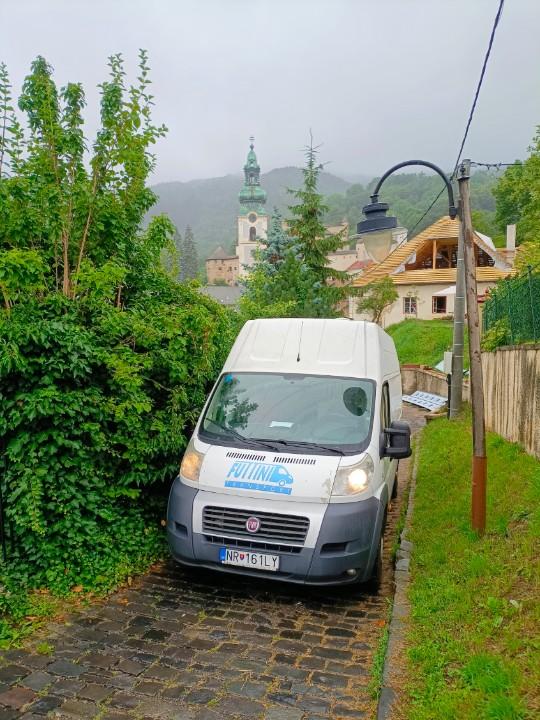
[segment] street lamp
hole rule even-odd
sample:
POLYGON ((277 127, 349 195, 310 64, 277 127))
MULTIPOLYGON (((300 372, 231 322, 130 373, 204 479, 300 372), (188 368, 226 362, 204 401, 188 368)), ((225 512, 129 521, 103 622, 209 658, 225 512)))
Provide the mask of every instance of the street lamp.
POLYGON ((388 204, 379 201, 379 195, 380 189, 385 180, 392 174, 403 167, 414 165, 419 165, 427 167, 438 173, 444 181, 448 192, 449 210, 449 215, 453 220, 457 214, 457 210, 455 206, 452 187, 448 179, 441 169, 429 162, 420 160, 410 160, 395 165, 381 176, 371 196, 371 203, 363 207, 365 219, 357 224, 357 233, 362 236, 365 248, 375 261, 380 262, 387 256, 391 248, 394 235, 393 231, 397 226, 397 217, 385 216, 389 208, 388 204))
MULTIPOLYGON (((472 516, 472 527, 481 534, 485 531, 486 515, 486 492, 487 462, 485 440, 483 386, 478 312, 473 230, 471 213, 469 183, 470 175, 470 160, 463 160, 460 166, 458 176, 460 196, 460 228, 459 232, 456 273, 456 294, 454 311, 453 355, 452 360, 450 418, 455 417, 461 405, 463 373, 463 338, 465 307, 465 292, 467 296, 468 315, 471 399, 473 420, 472 516)), ((366 219, 358 224, 357 231, 363 236, 369 252, 372 244, 373 253, 380 257, 391 249, 392 231, 397 225, 396 218, 385 216, 389 205, 379 202, 378 194, 385 179, 399 169, 411 165, 426 166, 439 174, 447 188, 450 218, 454 219, 458 213, 454 203, 452 186, 443 172, 434 164, 418 160, 411 160, 395 165, 380 178, 371 197, 371 203, 362 208, 366 219)))

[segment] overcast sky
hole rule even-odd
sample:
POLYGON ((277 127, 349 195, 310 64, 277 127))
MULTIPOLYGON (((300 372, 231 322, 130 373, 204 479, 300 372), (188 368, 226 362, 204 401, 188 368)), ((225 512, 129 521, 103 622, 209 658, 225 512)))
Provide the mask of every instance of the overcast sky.
MULTIPOLYGON (((88 131, 96 132, 98 97, 96 85, 105 78, 107 56, 120 51, 125 56, 129 77, 135 76, 138 47, 149 50, 156 106, 155 119, 168 125, 169 134, 157 147, 158 161, 154 181, 181 180, 222 175, 242 170, 250 134, 255 135, 258 155, 263 171, 286 165, 298 165, 311 127, 329 171, 339 174, 378 174, 397 162, 414 157, 429 160, 449 169, 453 166, 474 93, 499 0, 153 0, 0 0, 0 61, 6 61, 17 92, 34 56, 42 53, 55 68, 56 82, 81 81, 88 97, 88 131)), ((510 161, 525 155, 539 121, 540 0, 507 0, 464 156, 480 161, 510 161)))

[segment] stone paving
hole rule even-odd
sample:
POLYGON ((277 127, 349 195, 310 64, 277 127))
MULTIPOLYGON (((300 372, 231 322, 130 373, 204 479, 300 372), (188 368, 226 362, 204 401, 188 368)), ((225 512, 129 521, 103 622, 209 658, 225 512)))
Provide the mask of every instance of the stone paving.
MULTIPOLYGON (((399 495, 390 508, 386 533, 384 581, 378 595, 369 595, 356 588, 318 590, 185 569, 170 562, 159 565, 127 589, 61 623, 52 623, 26 649, 5 651, 0 660, 0 720, 44 720, 45 716, 68 719, 97 718, 101 720, 159 719, 176 720, 305 720, 375 718, 376 704, 368 689, 374 655, 388 617, 388 602, 393 592, 393 574, 390 556, 408 473, 408 461, 401 462, 399 495), (49 654, 38 653, 44 641, 52 648, 49 654)), ((420 423, 421 413, 409 408, 405 416, 416 428, 420 423)))

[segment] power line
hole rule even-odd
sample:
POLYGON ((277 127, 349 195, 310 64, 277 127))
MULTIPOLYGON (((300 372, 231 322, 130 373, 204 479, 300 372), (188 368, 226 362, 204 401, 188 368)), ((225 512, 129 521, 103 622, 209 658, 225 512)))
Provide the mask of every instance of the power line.
MULTIPOLYGON (((454 180, 464 146, 468 136, 469 131, 476 108, 479 95, 483 82, 486 70, 493 44, 496 30, 500 20, 504 4, 504 0, 500 0, 499 5, 494 21, 487 49, 482 66, 480 77, 477 86, 463 137, 452 174, 450 178, 450 183, 454 180)), ((411 236, 436 203, 445 190, 444 186, 420 218, 416 223, 410 233, 411 236)), ((480 165, 480 163, 475 164, 480 165)))
POLYGON ((410 232, 410 236, 412 237, 416 229, 427 215, 439 199, 443 193, 447 189, 444 185, 443 187, 431 203, 427 209, 419 219, 416 223, 413 228, 410 232))
POLYGON ((524 164, 520 161, 516 161, 512 163, 496 162, 491 163, 487 163, 475 161, 471 161, 471 165, 479 167, 485 167, 489 169, 500 169, 500 168, 520 165, 524 164))
POLYGON ((468 134, 472 121, 486 70, 494 40, 496 30, 500 20, 504 4, 504 0, 500 0, 498 9, 495 18, 490 37, 486 54, 485 55, 479 80, 477 86, 472 106, 469 115, 464 134, 459 150, 451 179, 455 178, 456 173, 461 156, 468 134))

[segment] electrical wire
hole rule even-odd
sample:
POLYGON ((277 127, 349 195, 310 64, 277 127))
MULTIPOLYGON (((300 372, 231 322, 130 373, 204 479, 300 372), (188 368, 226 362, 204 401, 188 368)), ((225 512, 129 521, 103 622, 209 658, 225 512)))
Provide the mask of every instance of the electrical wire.
MULTIPOLYGON (((501 17, 504 4, 504 0, 500 0, 499 5, 494 21, 487 49, 482 66, 479 80, 476 89, 470 112, 453 171, 450 177, 450 183, 455 179, 462 153, 465 145, 476 108, 476 107, 492 48, 497 27, 501 17)), ((411 238, 414 232, 436 203, 445 190, 444 186, 420 218, 416 223, 410 233, 411 238)))
POLYGON ((471 161, 471 166, 481 167, 485 167, 489 169, 500 169, 504 167, 509 167, 513 166, 522 165, 522 161, 516 161, 512 163, 497 162, 493 163, 487 163, 475 161, 471 161))
POLYGON ((410 232, 410 236, 413 237, 414 232, 436 203, 446 189, 446 186, 443 187, 431 203, 427 209, 419 219, 414 226, 410 232))
POLYGON ((500 0, 498 9, 495 18, 490 37, 487 50, 484 59, 480 76, 475 93, 472 106, 469 115, 464 134, 459 150, 452 175, 452 179, 454 179, 468 134, 472 121, 488 63, 492 48, 497 27, 498 26, 504 5, 504 0, 500 0))

